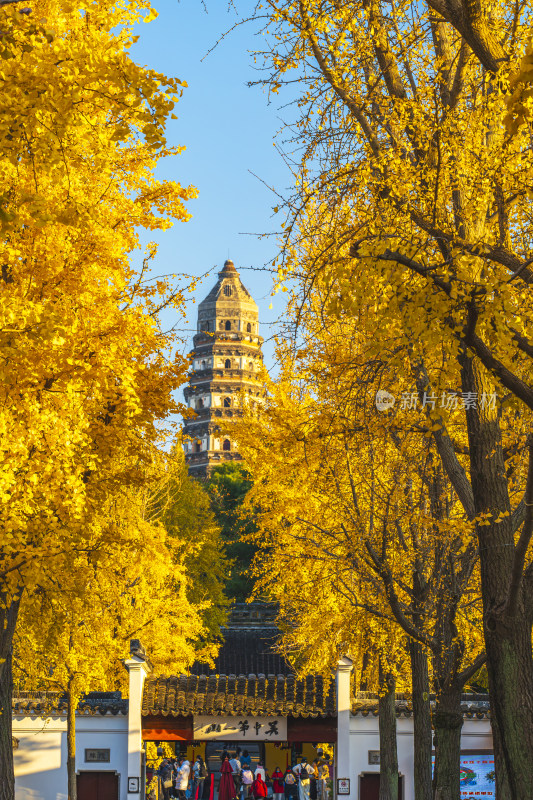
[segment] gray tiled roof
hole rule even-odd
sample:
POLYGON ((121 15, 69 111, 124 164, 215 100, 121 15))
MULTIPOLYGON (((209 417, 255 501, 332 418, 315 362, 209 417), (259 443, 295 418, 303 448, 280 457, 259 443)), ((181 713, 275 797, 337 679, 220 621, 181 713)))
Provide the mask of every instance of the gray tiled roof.
MULTIPOLYGON (((42 691, 44 692, 18 692, 13 695, 12 704, 13 715, 30 715, 37 716, 62 715, 67 713, 67 696, 59 692, 42 691)), ((93 692, 87 694, 78 704, 76 712, 79 715, 127 715, 128 711, 128 700, 122 697, 121 692, 93 692)))
POLYGON ((194 715, 237 715, 246 714, 258 716, 277 715, 300 717, 317 717, 336 716, 336 703, 334 681, 326 688, 322 677, 309 675, 299 679, 292 675, 220 675, 185 675, 149 678, 145 685, 142 711, 143 715, 183 716, 194 715))
MULTIPOLYGON (((490 716, 490 705, 488 695, 462 694, 461 709, 464 718, 469 719, 482 719, 490 716)), ((352 701, 351 713, 355 716, 359 715, 364 716, 378 716, 378 696, 370 693, 359 693, 357 697, 352 701)), ((395 704, 397 717, 403 716, 408 717, 413 716, 412 703, 409 695, 405 695, 397 694, 395 704)), ((435 710, 435 699, 433 694, 430 698, 432 710, 435 710)))

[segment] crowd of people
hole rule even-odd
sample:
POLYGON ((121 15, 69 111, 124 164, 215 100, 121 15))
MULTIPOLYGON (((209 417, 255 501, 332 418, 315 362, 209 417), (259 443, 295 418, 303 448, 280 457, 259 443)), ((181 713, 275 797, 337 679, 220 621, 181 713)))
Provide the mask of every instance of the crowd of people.
POLYGON ((294 767, 288 766, 284 773, 278 765, 269 776, 263 765, 259 763, 252 772, 248 751, 238 751, 232 754, 226 752, 222 753, 222 762, 228 765, 227 769, 221 768, 221 773, 231 771, 233 791, 231 796, 227 790, 220 794, 218 800, 261 800, 268 797, 274 800, 328 800, 327 781, 329 770, 327 762, 319 754, 310 765, 304 756, 294 767))
MULTIPOLYGON (((328 800, 327 779, 329 775, 328 763, 322 756, 320 751, 311 764, 302 756, 297 764, 282 771, 277 765, 270 776, 260 762, 253 768, 248 750, 238 750, 232 753, 224 751, 221 758, 221 775, 218 791, 218 800, 262 800, 266 798, 273 800, 328 800)), ((198 755, 191 768, 190 762, 183 756, 176 759, 164 758, 158 768, 160 789, 163 800, 174 798, 181 800, 203 800, 205 783, 208 772, 202 756, 198 755)))
POLYGON ((203 759, 200 755, 196 758, 191 771, 191 766, 186 757, 182 756, 174 760, 170 758, 164 758, 160 764, 158 770, 160 787, 163 800, 170 800, 170 798, 178 798, 178 800, 202 800, 204 783, 208 773, 203 759))

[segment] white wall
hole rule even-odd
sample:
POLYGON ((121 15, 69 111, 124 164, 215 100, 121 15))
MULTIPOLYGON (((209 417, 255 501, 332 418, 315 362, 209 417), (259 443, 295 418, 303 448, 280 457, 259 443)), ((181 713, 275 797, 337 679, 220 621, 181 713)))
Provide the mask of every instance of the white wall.
MULTIPOLYGON (((369 764, 368 750, 379 750, 379 737, 378 718, 371 714, 366 717, 359 714, 351 717, 350 732, 350 761, 352 790, 351 796, 359 800, 359 776, 364 773, 379 772, 379 765, 369 764)), ((413 772, 414 756, 413 733, 413 718, 398 717, 397 722, 397 735, 399 771, 404 777, 404 800, 414 800, 414 781, 413 772)), ((480 719, 464 719, 461 738, 461 750, 492 750, 493 745, 490 721, 486 718, 480 719)))
MULTIPOLYGON (((67 757, 66 716, 47 717, 15 716, 13 720, 13 734, 19 741, 18 749, 14 753, 16 785, 16 800, 67 800, 66 761, 67 757)), ((119 774, 120 800, 127 800, 127 763, 128 753, 127 726, 127 716, 109 714, 105 716, 98 714, 94 716, 78 716, 76 720, 77 751, 76 758, 76 771, 111 771, 119 774), (105 764, 85 763, 85 748, 110 748, 110 762, 105 764)))
MULTIPOLYGON (((16 800, 67 800, 66 755, 66 718, 57 716, 48 718, 16 716, 13 720, 13 734, 20 742, 14 754, 16 783, 16 800)), ((128 738, 128 721, 126 716, 98 715, 77 717, 77 750, 76 771, 113 771, 119 774, 120 800, 127 800, 128 738), (85 748, 110 748, 110 760, 108 764, 85 764, 85 748)), ((359 714, 350 718, 350 774, 353 799, 359 800, 359 776, 364 773, 379 772, 379 765, 368 764, 368 750, 379 750, 378 718, 371 714, 366 717, 359 714)), ((413 718, 400 717, 397 721, 399 769, 404 778, 404 800, 414 800, 413 771, 413 718)), ((462 750, 492 750, 491 721, 484 719, 465 719, 462 731, 462 750)))
POLYGON ((13 717, 13 734, 19 741, 18 749, 14 753, 14 761, 16 784, 16 800, 67 800, 66 761, 66 718, 54 717, 48 719, 31 717, 13 717))

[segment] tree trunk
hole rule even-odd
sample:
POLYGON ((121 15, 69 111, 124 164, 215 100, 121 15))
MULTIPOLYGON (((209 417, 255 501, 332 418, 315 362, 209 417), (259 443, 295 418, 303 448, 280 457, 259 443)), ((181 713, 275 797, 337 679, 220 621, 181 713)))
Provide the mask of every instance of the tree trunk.
POLYGON ((68 791, 68 800, 77 800, 77 788, 76 765, 75 761, 76 757, 76 709, 79 701, 75 678, 70 678, 68 685, 67 710, 67 769, 68 791))
POLYGON ((386 693, 379 696, 379 725, 380 747, 380 777, 379 800, 398 800, 398 770, 396 724, 395 695, 395 678, 390 674, 385 677, 385 682, 386 693))
POLYGON ((446 692, 438 696, 436 709, 433 715, 433 724, 435 735, 435 764, 433 780, 433 794, 434 800, 460 800, 460 769, 461 731, 463 723, 463 717, 461 709, 461 697, 462 687, 457 688, 448 688, 446 692))
POLYGON ((414 800, 432 800, 432 736, 428 658, 421 644, 413 640, 409 640, 412 682, 412 698, 414 729, 414 800))
POLYGON ((20 601, 20 593, 17 600, 12 600, 13 594, 2 592, 0 596, 0 800, 15 800, 15 788, 13 758, 12 725, 12 705, 13 683, 12 673, 13 639, 18 616, 20 601))
POLYGON ((372 652, 370 648, 363 652, 359 686, 359 691, 364 692, 368 691, 368 673, 369 667, 371 663, 372 657, 372 652))
POLYGON ((533 686, 531 673, 531 642, 530 627, 522 618, 503 635, 499 624, 496 628, 496 636, 490 629, 485 635, 488 673, 496 773, 496 793, 499 800, 530 800, 532 795, 533 779, 533 686))
MULTIPOLYGON (((479 409, 473 408, 466 411, 470 458, 470 468, 476 515, 486 514, 489 524, 477 526, 480 560, 483 609, 492 724, 495 732, 494 741, 496 776, 496 789, 498 800, 530 800, 533 783, 533 667, 531 633, 531 621, 525 607, 523 584, 516 610, 511 616, 506 615, 507 603, 512 577, 515 547, 507 480, 498 420, 482 417, 479 409), (497 520, 500 513, 508 515, 497 520)), ((480 381, 475 374, 471 360, 464 356, 462 372, 463 391, 479 392, 480 381)))
POLYGON ((13 688, 12 677, 12 656, 10 652, 4 663, 0 676, 0 800, 15 800, 15 785, 13 763, 12 717, 12 692, 13 688))

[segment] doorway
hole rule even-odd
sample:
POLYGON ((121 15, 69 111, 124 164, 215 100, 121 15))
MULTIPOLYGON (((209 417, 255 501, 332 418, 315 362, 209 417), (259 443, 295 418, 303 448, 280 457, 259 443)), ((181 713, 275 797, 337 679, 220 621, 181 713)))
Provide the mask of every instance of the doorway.
POLYGON ((78 800, 119 800, 119 776, 115 773, 90 771, 92 772, 82 772, 77 775, 77 788, 78 800))
POLYGON ((261 743, 236 742, 215 740, 206 742, 205 759, 209 774, 214 773, 217 785, 220 778, 221 758, 223 752, 228 752, 231 756, 239 747, 242 751, 247 750, 250 757, 252 773, 259 762, 264 765, 264 745, 261 743))
MULTIPOLYGON (((359 800, 379 800, 380 778, 380 773, 364 773, 359 776, 359 800)), ((398 800, 403 800, 403 776, 399 776, 398 785, 398 800)))

